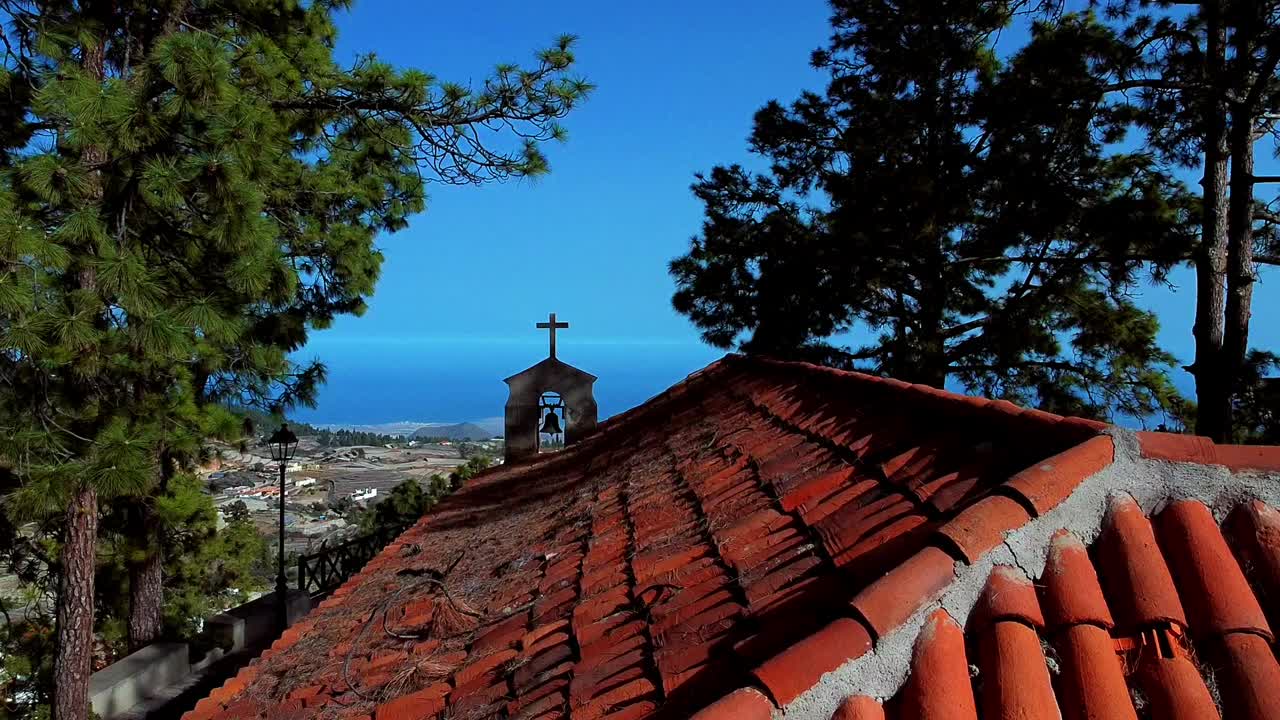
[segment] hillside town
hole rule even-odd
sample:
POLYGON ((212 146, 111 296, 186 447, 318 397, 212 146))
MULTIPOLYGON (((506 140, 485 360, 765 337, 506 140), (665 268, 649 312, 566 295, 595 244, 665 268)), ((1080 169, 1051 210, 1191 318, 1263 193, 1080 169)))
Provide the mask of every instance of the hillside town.
MULTIPOLYGON (((433 475, 446 475, 475 455, 502 457, 502 439, 469 442, 442 440, 429 442, 399 437, 380 446, 322 447, 313 435, 301 437, 295 457, 284 465, 286 555, 309 553, 323 544, 331 545, 354 534, 358 514, 376 505, 397 485, 410 477, 425 485, 433 475)), ((203 476, 219 514, 219 527, 225 525, 228 513, 247 511, 259 533, 274 543, 278 532, 280 497, 279 464, 271 458, 267 447, 249 447, 245 452, 223 445, 215 459, 203 467, 203 476)))

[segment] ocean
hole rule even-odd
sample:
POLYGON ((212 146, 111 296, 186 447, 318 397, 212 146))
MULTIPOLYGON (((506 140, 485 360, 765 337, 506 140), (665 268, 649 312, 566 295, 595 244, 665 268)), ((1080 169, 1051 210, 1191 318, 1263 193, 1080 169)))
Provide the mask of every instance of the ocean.
MULTIPOLYGON (((289 416, 314 424, 374 424, 403 421, 438 422, 489 422, 502 416, 508 389, 502 380, 546 358, 546 342, 519 342, 466 339, 438 340, 386 338, 356 340, 325 338, 321 335, 295 357, 302 362, 318 357, 328 368, 328 381, 320 391, 316 408, 297 408, 289 416)), ((724 355, 723 351, 703 345, 655 341, 572 343, 561 341, 558 358, 598 377, 595 393, 601 420, 635 406, 724 355)))

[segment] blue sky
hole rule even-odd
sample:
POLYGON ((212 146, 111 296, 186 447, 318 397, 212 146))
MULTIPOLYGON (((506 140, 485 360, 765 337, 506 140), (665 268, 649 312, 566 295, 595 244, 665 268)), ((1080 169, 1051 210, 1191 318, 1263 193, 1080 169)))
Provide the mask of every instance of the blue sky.
MULTIPOLYGON (((506 397, 501 379, 546 356, 546 336, 532 327, 552 310, 572 326, 560 335, 560 357, 601 377, 596 391, 604 416, 632 406, 722 354, 701 344, 694 329, 669 306, 673 286, 665 264, 684 250, 701 222, 701 208, 688 190, 694 173, 723 163, 748 162, 746 140, 754 111, 772 97, 790 101, 802 88, 821 89, 822 78, 808 67, 808 53, 827 39, 827 6, 822 0, 655 2, 638 5, 591 2, 521 3, 501 0, 485 3, 427 3, 385 0, 362 0, 340 18, 340 57, 373 51, 395 65, 417 67, 449 80, 479 82, 498 62, 525 62, 562 32, 577 34, 579 70, 598 87, 589 101, 565 120, 570 141, 547 147, 553 173, 541 179, 480 187, 430 186, 427 211, 413 220, 409 229, 380 240, 386 259, 381 282, 365 317, 341 319, 329 330, 315 334, 301 358, 320 357, 332 372, 317 409, 298 412, 301 418, 320 422, 451 421, 497 416, 506 397)), ((1166 346, 1185 360, 1189 358, 1194 287, 1189 271, 1173 276, 1179 290, 1146 289, 1139 301, 1159 311, 1166 346)), ((1264 311, 1279 295, 1264 282, 1255 299, 1254 336, 1260 346, 1280 347, 1280 329, 1266 322, 1264 311)))
POLYGON ((701 344, 694 329, 671 309, 667 262, 684 251, 700 223, 701 209, 688 190, 695 172, 719 163, 743 160, 753 112, 769 98, 793 96, 800 88, 818 86, 821 78, 808 67, 808 54, 826 38, 827 6, 818 0, 797 0, 784 12, 776 2, 651 2, 639 6, 596 2, 515 3, 427 3, 362 0, 340 19, 340 56, 373 50, 393 64, 422 68, 444 79, 480 82, 497 62, 523 62, 564 32, 580 36, 577 54, 580 71, 598 87, 588 102, 565 120, 570 141, 547 147, 553 172, 541 179, 478 187, 429 186, 428 209, 406 229, 379 242, 387 258, 378 288, 364 317, 340 319, 330 330, 315 334, 301 357, 320 357, 331 369, 317 409, 299 411, 300 418, 329 422, 372 422, 403 419, 460 420, 500 415, 505 396, 502 379, 546 356, 546 335, 532 326, 553 310, 572 327, 560 333, 560 357, 601 377, 596 390, 602 414, 613 414, 639 402, 723 354, 701 344))

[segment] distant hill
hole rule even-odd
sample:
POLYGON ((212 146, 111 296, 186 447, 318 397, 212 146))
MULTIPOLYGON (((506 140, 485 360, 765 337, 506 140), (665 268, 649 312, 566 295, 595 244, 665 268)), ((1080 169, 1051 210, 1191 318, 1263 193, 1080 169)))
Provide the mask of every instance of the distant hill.
POLYGON ((314 426, 320 430, 338 431, 343 430, 407 437, 446 437, 449 433, 440 431, 446 428, 455 427, 465 427, 474 432, 477 427, 485 440, 503 435, 503 417, 479 419, 465 422, 432 422, 420 420, 404 420, 373 424, 343 423, 318 423, 314 426))
POLYGON ((418 428, 412 433, 411 438, 442 438, 452 440, 477 441, 491 438, 495 434, 476 424, 464 422, 450 425, 429 425, 418 428))

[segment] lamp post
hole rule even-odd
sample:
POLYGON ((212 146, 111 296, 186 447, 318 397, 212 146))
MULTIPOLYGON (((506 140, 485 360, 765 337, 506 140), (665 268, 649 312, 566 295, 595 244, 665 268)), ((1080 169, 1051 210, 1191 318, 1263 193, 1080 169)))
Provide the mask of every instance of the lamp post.
POLYGON ((287 596, 288 590, 285 566, 285 479, 287 462, 293 457, 298 443, 296 435, 288 428, 287 424, 282 424, 280 428, 274 432, 268 441, 270 447, 272 459, 278 462, 280 476, 278 570, 276 587, 278 624, 282 631, 287 625, 287 596))

